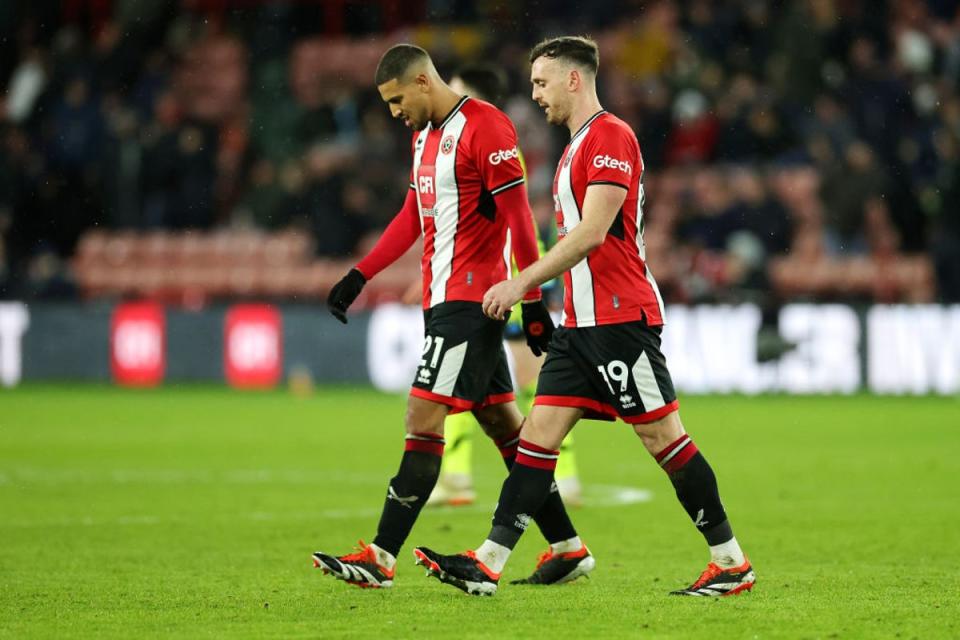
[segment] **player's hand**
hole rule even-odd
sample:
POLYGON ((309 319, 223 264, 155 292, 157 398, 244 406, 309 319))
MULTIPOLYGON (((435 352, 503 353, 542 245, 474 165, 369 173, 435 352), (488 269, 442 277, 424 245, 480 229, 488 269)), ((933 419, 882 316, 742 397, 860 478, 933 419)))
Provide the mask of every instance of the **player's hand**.
POLYGON ((516 280, 505 280, 500 282, 488 289, 484 296, 482 307, 484 314, 492 319, 499 320, 504 320, 506 315, 521 298, 525 292, 519 288, 516 280))
POLYGON ((328 295, 327 304, 331 314, 344 324, 347 323, 346 311, 359 295, 366 283, 366 279, 360 271, 355 268, 349 271, 339 282, 335 284, 328 295))
POLYGON ((527 344, 535 356, 539 356, 548 350, 548 346, 555 328, 552 318, 542 300, 532 302, 525 302, 521 305, 523 330, 526 337, 527 344))

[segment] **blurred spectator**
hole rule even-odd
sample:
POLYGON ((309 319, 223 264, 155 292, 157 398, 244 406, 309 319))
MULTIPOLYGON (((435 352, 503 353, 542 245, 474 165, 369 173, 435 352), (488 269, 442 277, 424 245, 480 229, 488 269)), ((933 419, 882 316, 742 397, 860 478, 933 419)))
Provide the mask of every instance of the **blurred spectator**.
POLYGON ((41 299, 66 299, 76 296, 76 289, 66 265, 54 251, 47 249, 41 249, 30 259, 23 288, 17 293, 22 297, 41 299))
POLYGON ((673 107, 673 116, 674 124, 667 141, 666 163, 672 165, 688 163, 702 163, 713 159, 718 133, 718 123, 715 116, 709 112, 706 98, 698 91, 691 89, 677 94, 673 107))
POLYGON ((945 182, 942 194, 942 203, 933 223, 932 248, 941 301, 960 304, 960 157, 956 138, 949 143, 945 154, 948 160, 945 169, 945 182))
POLYGON ((802 138, 807 141, 807 151, 820 167, 828 167, 842 155, 845 149, 855 141, 856 133, 854 126, 838 99, 833 93, 828 91, 818 94, 813 103, 813 113, 809 115, 801 125, 802 138))
POLYGON ((216 165, 217 143, 216 132, 214 126, 195 123, 185 123, 172 129, 159 125, 158 137, 148 142, 145 148, 143 179, 144 207, 144 222, 146 227, 161 227, 175 229, 209 229, 215 221, 214 188, 216 181, 216 165))
POLYGON ((739 167, 733 170, 729 178, 734 197, 734 203, 728 214, 731 220, 730 225, 734 231, 747 233, 759 243, 762 258, 772 255, 785 254, 789 249, 792 232, 791 222, 783 205, 771 197, 761 174, 753 168, 739 167))
POLYGON ((43 53, 39 48, 31 47, 23 57, 20 63, 13 73, 6 92, 6 116, 10 122, 17 124, 22 123, 33 113, 34 107, 47 82, 47 76, 43 58, 43 53))
POLYGON ((871 148, 863 142, 858 141, 847 147, 844 157, 833 164, 827 171, 821 192, 828 213, 827 222, 833 235, 832 243, 834 252, 863 252, 867 250, 866 241, 865 213, 867 201, 884 196, 887 188, 887 178, 877 161, 871 148))
POLYGON ((82 174, 90 156, 96 157, 99 153, 103 132, 103 124, 98 103, 93 95, 89 81, 83 77, 75 77, 68 80, 62 97, 53 104, 46 133, 47 156, 53 169, 65 171, 70 174, 82 174))

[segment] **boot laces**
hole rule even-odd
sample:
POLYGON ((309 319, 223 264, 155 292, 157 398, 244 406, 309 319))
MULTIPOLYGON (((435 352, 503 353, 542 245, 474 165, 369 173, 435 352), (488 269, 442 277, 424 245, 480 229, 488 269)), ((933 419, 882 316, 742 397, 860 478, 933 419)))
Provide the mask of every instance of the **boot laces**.
POLYGON ((342 562, 365 562, 377 564, 376 556, 372 549, 361 538, 356 546, 357 551, 338 558, 342 562))

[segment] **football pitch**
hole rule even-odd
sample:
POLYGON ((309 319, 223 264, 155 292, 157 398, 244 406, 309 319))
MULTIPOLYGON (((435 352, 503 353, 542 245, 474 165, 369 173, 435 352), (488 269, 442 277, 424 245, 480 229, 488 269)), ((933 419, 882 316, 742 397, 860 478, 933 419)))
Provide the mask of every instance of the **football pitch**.
POLYGON ((583 422, 574 433, 586 504, 571 515, 599 563, 591 579, 559 587, 510 586, 505 583, 530 571, 545 543, 534 527, 523 537, 494 598, 474 598, 427 578, 411 557, 414 543, 451 553, 476 546, 486 534, 504 471, 496 450, 479 439, 475 448, 478 503, 470 507, 425 510, 401 555, 393 590, 359 590, 320 574, 309 562, 312 550, 346 553, 359 538, 371 540, 388 480, 396 470, 403 441, 403 398, 358 388, 320 388, 307 398, 283 392, 241 393, 210 386, 135 391, 96 386, 28 386, 0 392, 0 637, 429 637, 922 638, 960 638, 960 517, 960 400, 955 398, 787 397, 681 397, 681 411, 686 427, 714 467, 731 521, 759 576, 755 592, 731 598, 704 600, 665 595, 695 579, 708 560, 704 544, 675 499, 669 482, 624 424, 583 422))

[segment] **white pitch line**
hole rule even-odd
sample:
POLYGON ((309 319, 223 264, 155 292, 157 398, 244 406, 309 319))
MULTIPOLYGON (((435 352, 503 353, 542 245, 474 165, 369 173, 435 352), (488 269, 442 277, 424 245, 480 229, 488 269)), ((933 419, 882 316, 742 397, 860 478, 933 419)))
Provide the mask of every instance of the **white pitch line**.
MULTIPOLYGON (((0 521, 0 528, 30 528, 54 526, 70 527, 117 526, 150 526, 166 524, 179 524, 197 522, 193 519, 183 518, 164 518, 152 515, 132 515, 114 518, 98 519, 88 516, 77 518, 63 518, 22 522, 10 521, 0 521)), ((309 521, 317 519, 326 520, 340 520, 374 518, 381 514, 380 507, 371 506, 358 508, 328 509, 313 513, 305 512, 292 518, 290 513, 282 514, 260 511, 237 514, 236 519, 261 522, 265 521, 278 522, 298 520, 309 521)), ((584 501, 583 508, 608 508, 650 502, 653 496, 651 491, 639 488, 609 485, 588 485, 588 494, 584 501)), ((426 516, 485 513, 492 514, 495 508, 495 504, 474 504, 469 506, 429 508, 423 512, 426 516)))
MULTIPOLYGON (((649 490, 631 487, 593 484, 588 486, 589 494, 584 500, 583 508, 603 508, 623 506, 648 502, 652 500, 653 494, 649 490)), ((324 519, 343 519, 375 517, 380 514, 380 508, 359 508, 355 509, 340 509, 326 510, 319 512, 318 516, 324 519)), ((496 509, 496 504, 473 504, 464 506, 450 507, 431 507, 424 510, 422 514, 441 514, 448 515, 454 513, 472 514, 477 513, 491 513, 496 509)))

